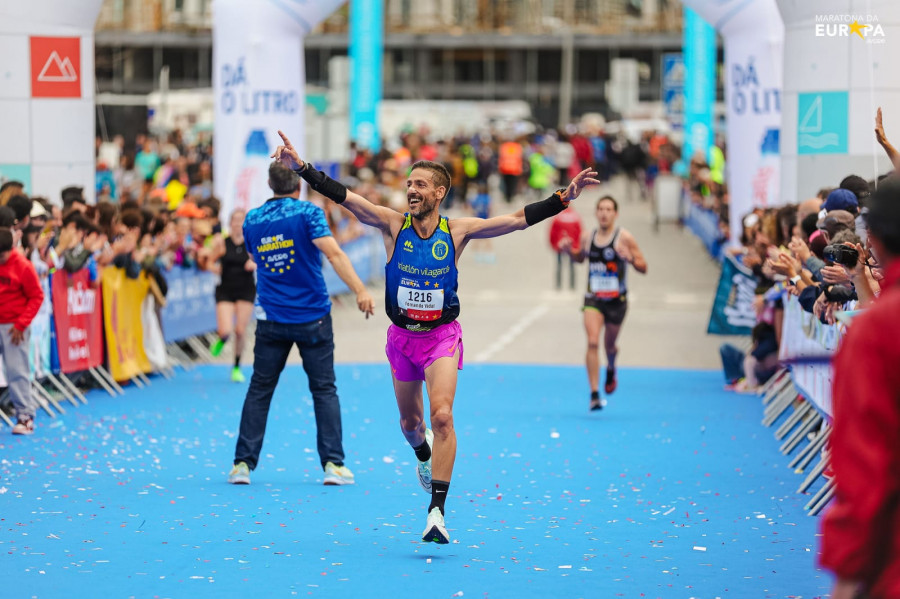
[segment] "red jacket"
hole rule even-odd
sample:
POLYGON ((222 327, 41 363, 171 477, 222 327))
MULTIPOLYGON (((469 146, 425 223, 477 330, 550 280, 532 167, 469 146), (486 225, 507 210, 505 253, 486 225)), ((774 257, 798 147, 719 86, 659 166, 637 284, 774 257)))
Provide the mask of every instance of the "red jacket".
POLYGON ((14 324, 17 329, 21 331, 27 329, 42 304, 44 295, 34 267, 18 250, 14 249, 9 253, 9 257, 5 263, 0 266, 0 324, 14 324))
POLYGON ((834 429, 830 439, 832 468, 836 485, 835 500, 823 518, 821 564, 841 578, 862 581, 872 598, 900 598, 900 341, 900 259, 896 259, 886 273, 881 294, 872 306, 854 319, 834 359, 833 398, 834 429))
POLYGON ((560 252, 559 245, 563 238, 568 238, 571 242, 571 247, 577 249, 581 244, 582 224, 581 219, 577 211, 573 209, 565 209, 552 219, 549 236, 551 246, 556 252, 560 252))

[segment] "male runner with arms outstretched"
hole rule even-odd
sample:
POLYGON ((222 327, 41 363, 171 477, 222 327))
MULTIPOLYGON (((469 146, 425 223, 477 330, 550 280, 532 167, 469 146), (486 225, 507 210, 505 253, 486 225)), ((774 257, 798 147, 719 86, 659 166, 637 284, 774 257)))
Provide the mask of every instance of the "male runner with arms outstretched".
POLYGON ((404 214, 372 203, 303 162, 285 134, 279 131, 284 143, 272 156, 298 173, 313 189, 348 209, 364 224, 378 228, 384 235, 388 262, 386 266, 386 310, 393 324, 388 329, 386 353, 391 367, 402 432, 418 457, 417 473, 422 487, 432 495, 422 541, 446 544, 450 539, 444 523, 444 505, 451 478, 457 445, 452 411, 457 382, 457 370, 463 366, 463 345, 460 325, 456 320, 460 310, 457 292, 457 264, 459 256, 470 240, 491 238, 524 229, 562 211, 587 186, 599 183, 590 169, 584 170, 564 189, 515 213, 486 219, 472 218, 449 219, 440 215, 438 209, 450 188, 450 177, 444 165, 427 161, 413 163, 407 182, 408 213, 404 214), (432 429, 425 427, 422 381, 427 385, 432 429))

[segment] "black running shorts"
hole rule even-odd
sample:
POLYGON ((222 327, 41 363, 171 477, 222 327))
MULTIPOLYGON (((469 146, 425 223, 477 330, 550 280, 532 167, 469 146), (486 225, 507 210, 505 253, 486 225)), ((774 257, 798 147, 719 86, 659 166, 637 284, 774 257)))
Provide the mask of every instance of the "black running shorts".
POLYGON ((218 285, 215 290, 215 299, 216 303, 223 302, 228 302, 233 303, 239 301, 254 302, 256 294, 255 286, 251 285, 243 287, 218 285))
POLYGON ((625 318, 627 310, 627 300, 623 298, 619 298, 611 300, 603 300, 586 294, 585 298, 583 310, 595 310, 600 312, 603 316, 606 323, 617 325, 621 325, 625 318))

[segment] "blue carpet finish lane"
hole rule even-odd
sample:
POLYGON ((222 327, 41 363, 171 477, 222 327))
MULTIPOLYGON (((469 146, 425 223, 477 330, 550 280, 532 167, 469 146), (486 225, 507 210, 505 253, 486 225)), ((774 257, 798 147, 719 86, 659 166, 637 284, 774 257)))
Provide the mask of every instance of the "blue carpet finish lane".
POLYGON ((720 373, 700 371, 621 370, 619 388, 603 412, 588 413, 585 375, 582 368, 486 365, 466 367, 460 378, 455 409, 459 448, 447 506, 447 523, 453 542, 445 547, 420 542, 428 499, 416 483, 414 455, 401 436, 387 365, 338 366, 347 463, 357 475, 355 487, 324 487, 317 456, 312 405, 302 368, 290 367, 284 373, 274 400, 262 458, 249 487, 227 485, 245 386, 229 384, 227 367, 204 366, 115 399, 94 391, 88 404, 52 421, 40 415, 36 435, 22 439, 0 430, 0 548, 5 597, 224 597, 228 596, 385 597, 417 593, 433 597, 818 597, 827 593, 831 578, 815 568, 817 521, 803 513, 804 498, 793 493, 800 479, 788 469, 769 430, 760 426, 762 407, 756 397, 723 393, 720 373))

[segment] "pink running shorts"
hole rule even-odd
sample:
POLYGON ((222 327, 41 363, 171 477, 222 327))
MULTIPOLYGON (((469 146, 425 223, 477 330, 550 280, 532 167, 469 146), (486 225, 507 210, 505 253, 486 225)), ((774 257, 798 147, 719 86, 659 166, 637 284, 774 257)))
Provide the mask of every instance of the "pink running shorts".
POLYGON ((424 371, 439 358, 453 356, 459 347, 458 370, 463 369, 463 346, 461 326, 455 321, 442 325, 426 332, 411 332, 393 324, 388 328, 386 351, 393 375, 398 381, 425 381, 424 371))

